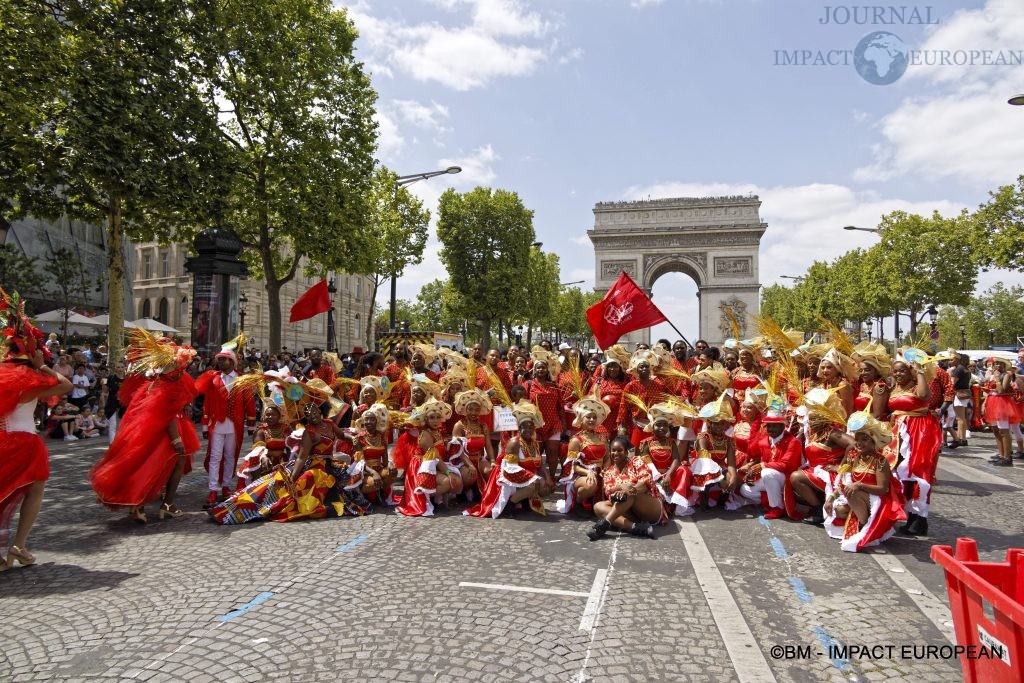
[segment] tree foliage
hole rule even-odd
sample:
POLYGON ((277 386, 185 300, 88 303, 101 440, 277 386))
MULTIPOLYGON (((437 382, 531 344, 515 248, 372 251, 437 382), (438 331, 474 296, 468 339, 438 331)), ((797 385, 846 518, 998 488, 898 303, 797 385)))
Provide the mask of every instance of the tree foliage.
MULTIPOLYGON (((453 286, 462 301, 462 311, 470 321, 481 320, 481 331, 489 331, 492 321, 521 311, 528 303, 524 281, 530 266, 530 253, 535 234, 532 222, 533 212, 526 208, 517 194, 507 190, 479 187, 467 193, 459 193, 451 189, 442 194, 439 204, 438 236, 442 244, 441 257, 453 286)), ((489 341, 489 334, 483 332, 483 338, 489 341)))
POLYGON ((461 328, 463 318, 460 314, 462 304, 458 294, 448 280, 434 280, 423 286, 417 296, 416 308, 420 323, 420 329, 426 330, 455 332, 461 328))
POLYGON ((43 293, 46 278, 41 271, 39 261, 36 257, 26 255, 14 245, 10 244, 0 245, 0 282, 5 289, 11 292, 18 292, 26 302, 31 303, 31 299, 43 293))
POLYGON ((62 342, 66 345, 68 336, 67 329, 68 325, 67 318, 73 306, 77 306, 85 303, 88 297, 90 286, 88 275, 82 263, 70 249, 61 247, 48 256, 45 261, 44 270, 49 277, 48 282, 49 288, 60 306, 65 312, 62 324, 62 342))
MULTIPOLYGON (((373 309, 380 286, 393 277, 400 277, 408 266, 421 263, 428 236, 430 214, 421 201, 406 188, 397 186, 397 175, 381 165, 374 173, 368 201, 368 223, 373 229, 374 239, 369 240, 359 255, 360 261, 355 271, 369 276, 371 283, 370 304, 373 309)), ((367 338, 369 344, 370 330, 368 325, 367 338)))
POLYGON ((1007 287, 999 282, 979 296, 973 297, 964 306, 941 306, 936 326, 940 336, 938 342, 938 349, 952 348, 959 349, 962 343, 960 327, 963 326, 966 339, 966 348, 977 349, 988 348, 992 337, 996 345, 1017 345, 1017 337, 1024 337, 1024 287, 1018 286, 1007 287))
POLYGON ((1024 270, 1024 175, 1020 175, 1016 184, 1005 185, 990 193, 990 200, 979 207, 973 216, 970 235, 970 242, 976 249, 976 257, 981 266, 1024 270))

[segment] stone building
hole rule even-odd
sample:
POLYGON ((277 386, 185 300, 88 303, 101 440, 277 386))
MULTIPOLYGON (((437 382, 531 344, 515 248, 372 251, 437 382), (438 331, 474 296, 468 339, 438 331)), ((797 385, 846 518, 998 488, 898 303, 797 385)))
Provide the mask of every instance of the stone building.
MULTIPOLYGON (((179 330, 186 343, 190 343, 192 279, 184 267, 189 251, 188 244, 161 245, 155 242, 134 244, 132 251, 135 272, 134 287, 134 308, 125 314, 134 318, 150 317, 179 330)), ((337 273, 335 277, 334 314, 337 345, 340 352, 347 353, 356 348, 366 349, 365 329, 370 310, 370 283, 365 276, 337 273)), ((312 347, 326 348, 327 342, 327 313, 319 314, 310 319, 293 324, 287 322, 289 308, 316 280, 301 275, 302 263, 299 272, 293 280, 283 286, 281 292, 282 316, 282 345, 291 350, 312 347)), ((267 294, 262 282, 254 280, 243 280, 240 289, 247 299, 244 327, 252 348, 266 349, 269 342, 269 308, 267 294)))

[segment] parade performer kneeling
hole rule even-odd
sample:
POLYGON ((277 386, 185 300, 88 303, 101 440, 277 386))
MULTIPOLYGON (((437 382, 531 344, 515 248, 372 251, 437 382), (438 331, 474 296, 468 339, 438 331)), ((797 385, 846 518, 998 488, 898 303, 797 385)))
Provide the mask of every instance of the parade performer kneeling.
POLYGON ((130 517, 140 523, 148 522, 143 505, 163 496, 159 517, 180 517, 183 513, 174 503, 176 491, 182 476, 191 470, 191 456, 201 445, 193 424, 184 412, 197 395, 193 381, 185 371, 196 353, 191 347, 175 345, 169 338, 158 339, 145 330, 133 327, 129 337, 130 343, 127 353, 130 374, 121 387, 118 398, 128 407, 114 440, 100 461, 91 469, 90 480, 99 502, 111 508, 128 508, 130 517))
POLYGON ((881 450, 892 440, 892 434, 887 424, 874 418, 868 405, 864 411, 853 413, 847 421, 848 434, 852 435, 850 447, 833 483, 826 483, 825 528, 831 537, 841 539, 841 547, 844 551, 855 552, 878 544, 894 534, 896 523, 906 518, 902 488, 898 482, 893 482, 891 468, 881 450))
POLYGON ((520 431, 506 443, 505 452, 492 470, 480 503, 463 513, 467 516, 498 518, 510 502, 515 504, 528 499, 531 510, 545 515, 542 498, 553 490, 553 482, 545 465, 544 456, 537 438, 538 425, 543 425, 543 418, 536 406, 525 400, 521 400, 512 407, 520 431))
POLYGON ((49 476, 49 453, 35 426, 34 413, 39 399, 65 395, 74 388, 70 380, 45 365, 43 360, 50 355, 43 341, 43 333, 35 328, 24 312, 24 306, 18 294, 9 295, 0 287, 0 349, 3 353, 3 361, 0 365, 0 548, 6 549, 6 558, 0 560, 0 572, 18 563, 22 565, 32 565, 36 559, 27 549, 28 536, 41 507, 45 483, 49 476), (12 544, 9 531, 14 513, 20 509, 19 520, 12 544))
POLYGON ((570 513, 577 501, 589 508, 593 498, 599 494, 601 467, 607 452, 607 434, 598 431, 610 413, 610 407, 596 398, 588 397, 578 400, 573 407, 575 418, 572 425, 579 430, 569 441, 567 458, 563 466, 562 476, 558 483, 564 487, 564 499, 556 503, 557 511, 564 514, 570 513))
POLYGON ((452 490, 451 477, 458 476, 451 473, 441 456, 441 451, 445 447, 439 427, 453 414, 449 404, 431 398, 407 418, 406 424, 419 429, 416 443, 410 454, 405 474, 403 497, 396 511, 404 516, 434 516, 434 506, 432 497, 436 496, 440 499, 452 490))

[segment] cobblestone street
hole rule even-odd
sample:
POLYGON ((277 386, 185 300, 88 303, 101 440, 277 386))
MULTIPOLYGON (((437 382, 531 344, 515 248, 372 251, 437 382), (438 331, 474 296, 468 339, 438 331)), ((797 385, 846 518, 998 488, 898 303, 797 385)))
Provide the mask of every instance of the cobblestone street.
POLYGON ((993 441, 982 434, 968 448, 942 454, 928 539, 897 536, 872 553, 846 554, 818 528, 786 521, 765 521, 748 508, 737 512, 714 511, 660 528, 654 541, 613 534, 593 544, 584 535, 590 519, 556 515, 552 496, 547 518, 526 515, 497 521, 465 518, 453 509, 434 519, 405 519, 388 510, 364 518, 226 527, 212 525, 200 509, 205 487, 201 466, 184 480, 178 503, 190 513, 179 519, 140 526, 95 504, 86 477, 106 442, 50 443, 53 472, 31 546, 40 563, 0 574, 1 641, 0 680, 297 681, 511 680, 534 681, 762 680, 797 681, 866 680, 948 681, 960 679, 958 661, 887 658, 849 661, 827 656, 827 644, 939 644, 953 638, 942 571, 928 558, 931 543, 953 544, 958 536, 974 537, 987 560, 1002 559, 1008 547, 1021 544, 1020 520, 1024 518, 1024 468, 993 468, 987 464, 993 441), (773 658, 773 646, 811 646, 811 659, 773 658))

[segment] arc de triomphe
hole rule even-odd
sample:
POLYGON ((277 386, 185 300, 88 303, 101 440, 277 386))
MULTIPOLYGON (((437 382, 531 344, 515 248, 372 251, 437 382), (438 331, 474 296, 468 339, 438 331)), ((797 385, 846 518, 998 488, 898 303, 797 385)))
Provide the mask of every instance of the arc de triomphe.
MULTIPOLYGON (((727 197, 683 198, 599 203, 594 206, 594 229, 587 231, 595 250, 597 291, 606 292, 624 269, 650 295, 655 281, 665 273, 680 272, 692 278, 698 286, 700 336, 716 346, 732 335, 724 309, 731 308, 740 324, 742 338, 756 335, 751 315, 757 313, 759 305, 758 255, 760 240, 768 225, 759 217, 760 199, 756 196, 731 196, 727 197)), ((650 343, 650 330, 644 329, 630 334, 621 341, 650 343)), ((678 327, 682 321, 672 320, 678 327)))

